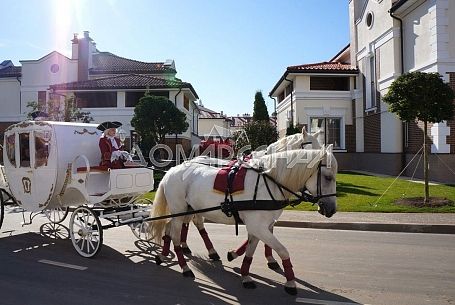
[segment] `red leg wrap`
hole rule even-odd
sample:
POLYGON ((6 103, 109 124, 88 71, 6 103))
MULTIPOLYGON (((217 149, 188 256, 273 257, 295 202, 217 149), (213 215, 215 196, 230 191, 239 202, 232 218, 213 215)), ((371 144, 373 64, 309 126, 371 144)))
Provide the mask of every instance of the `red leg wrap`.
POLYGON ((178 260, 179 266, 183 269, 184 266, 186 266, 186 262, 184 258, 182 248, 179 246, 174 246, 174 250, 176 254, 178 260))
POLYGON ((209 250, 213 249, 213 245, 211 241, 208 236, 208 234, 205 229, 200 229, 199 232, 203 240, 207 250, 209 250))
POLYGON ((189 224, 187 223, 183 223, 181 231, 181 235, 180 239, 181 243, 186 243, 187 239, 188 232, 189 228, 189 224))
POLYGON ((248 242, 248 240, 246 240, 236 251, 235 249, 235 253, 239 256, 241 256, 245 253, 248 242))
POLYGON ((171 240, 170 236, 166 235, 164 235, 162 239, 163 239, 164 243, 163 246, 162 255, 164 256, 168 256, 169 254, 171 240))
POLYGON ((295 277, 290 259, 289 257, 289 259, 283 260, 282 261, 283 266, 285 275, 287 281, 290 281, 295 279, 295 277))
POLYGON ((242 277, 243 276, 247 276, 249 274, 249 270, 251 263, 253 259, 252 257, 245 256, 242 263, 241 270, 240 269, 242 277))
POLYGON ((264 249, 265 257, 271 257, 272 255, 272 249, 266 244, 264 244, 264 249))

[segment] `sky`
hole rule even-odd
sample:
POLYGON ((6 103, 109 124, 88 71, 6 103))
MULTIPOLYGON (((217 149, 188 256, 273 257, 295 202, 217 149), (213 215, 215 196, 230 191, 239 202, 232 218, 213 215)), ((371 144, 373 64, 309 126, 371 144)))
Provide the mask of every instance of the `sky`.
POLYGON ((10 59, 16 65, 20 65, 19 60, 38 59, 55 50, 70 57, 73 34, 89 31, 99 50, 113 53, 119 56, 146 62, 163 62, 169 59, 175 60, 178 78, 191 83, 205 107, 231 115, 247 113, 252 114, 255 91, 262 90, 270 115, 274 110, 274 101, 267 96, 288 66, 328 61, 349 43, 348 0, 168 0, 164 1, 144 0, 1 0, 2 10, 0 14, 0 61, 10 59))

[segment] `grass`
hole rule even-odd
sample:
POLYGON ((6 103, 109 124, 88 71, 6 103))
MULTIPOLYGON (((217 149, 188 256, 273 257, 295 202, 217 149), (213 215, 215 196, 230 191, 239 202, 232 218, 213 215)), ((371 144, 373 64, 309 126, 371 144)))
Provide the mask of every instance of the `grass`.
MULTIPOLYGON (((449 213, 455 213, 455 205, 438 207, 418 207, 406 206, 394 204, 394 200, 406 197, 422 197, 424 190, 424 184, 397 179, 387 192, 379 199, 384 192, 392 183, 395 178, 387 177, 379 177, 371 175, 349 172, 342 172, 337 174, 337 197, 338 211, 349 212, 426 212, 449 213)), ((455 185, 430 185, 430 196, 447 198, 455 202, 455 185)), ((303 203, 293 208, 287 208, 289 209, 307 211, 312 211, 318 208, 308 203, 303 203)), ((155 192, 151 192, 144 195, 146 197, 153 200, 155 192)))

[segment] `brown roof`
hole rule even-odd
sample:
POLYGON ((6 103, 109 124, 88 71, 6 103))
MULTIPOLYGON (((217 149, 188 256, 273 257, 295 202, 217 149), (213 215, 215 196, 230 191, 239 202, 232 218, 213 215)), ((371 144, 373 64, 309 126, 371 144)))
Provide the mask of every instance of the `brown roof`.
POLYGON ((19 66, 8 66, 8 67, 0 69, 0 78, 15 77, 20 77, 21 75, 21 67, 19 66))
POLYGON ((129 73, 148 74, 172 73, 176 73, 175 69, 165 66, 163 62, 143 62, 135 60, 124 58, 116 55, 109 52, 101 52, 93 54, 92 60, 93 68, 90 69, 90 74, 125 74, 129 73))
POLYGON ((167 88, 189 88, 197 99, 198 97, 194 89, 190 83, 182 82, 180 79, 176 78, 171 79, 137 74, 127 74, 125 75, 119 75, 83 81, 74 82, 51 85, 50 88, 56 90, 94 90, 117 89, 143 89, 148 88, 152 89, 167 88))
POLYGON ((349 73, 358 73, 358 69, 354 66, 338 62, 319 62, 321 63, 316 63, 293 66, 287 67, 287 72, 304 72, 308 73, 323 72, 330 73, 334 72, 349 73))

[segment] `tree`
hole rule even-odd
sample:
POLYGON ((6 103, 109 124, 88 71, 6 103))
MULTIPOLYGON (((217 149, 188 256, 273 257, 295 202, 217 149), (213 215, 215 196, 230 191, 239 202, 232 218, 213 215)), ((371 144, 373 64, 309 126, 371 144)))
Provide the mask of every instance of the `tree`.
POLYGON ((300 133, 302 128, 300 126, 300 128, 297 126, 292 125, 294 124, 290 124, 290 125, 286 130, 286 136, 292 135, 295 134, 300 133))
POLYGON ((171 101, 164 97, 149 95, 147 94, 140 99, 134 110, 134 115, 131 121, 132 125, 141 137, 143 141, 149 142, 150 146, 155 143, 163 144, 167 134, 176 134, 184 132, 188 129, 189 125, 186 121, 186 115, 175 106, 171 101))
POLYGON ((255 95, 254 105, 253 114, 253 121, 265 121, 269 122, 269 116, 267 108, 261 91, 257 91, 255 95))
POLYGON ((32 118, 32 113, 38 111, 45 112, 48 116, 47 120, 52 121, 62 121, 69 122, 80 121, 86 123, 93 121, 93 119, 90 115, 90 112, 86 112, 81 110, 77 105, 74 95, 67 95, 62 102, 60 99, 51 99, 45 104, 40 104, 36 101, 28 102, 27 107, 31 109, 27 114, 27 118, 30 119, 32 118))
POLYGON ((441 75, 436 73, 410 72, 399 76, 391 85, 388 92, 384 97, 384 101, 389 104, 389 110, 399 116, 401 120, 408 122, 419 120, 424 123, 423 143, 425 191, 424 200, 425 204, 429 202, 428 169, 427 123, 437 123, 446 120, 452 119, 455 110, 455 106, 453 102, 454 97, 454 93, 448 84, 444 83, 441 75))
POLYGON ((252 121, 244 125, 245 132, 248 137, 251 148, 253 150, 263 145, 268 145, 276 141, 278 137, 278 133, 275 126, 274 126, 268 121, 252 121))

